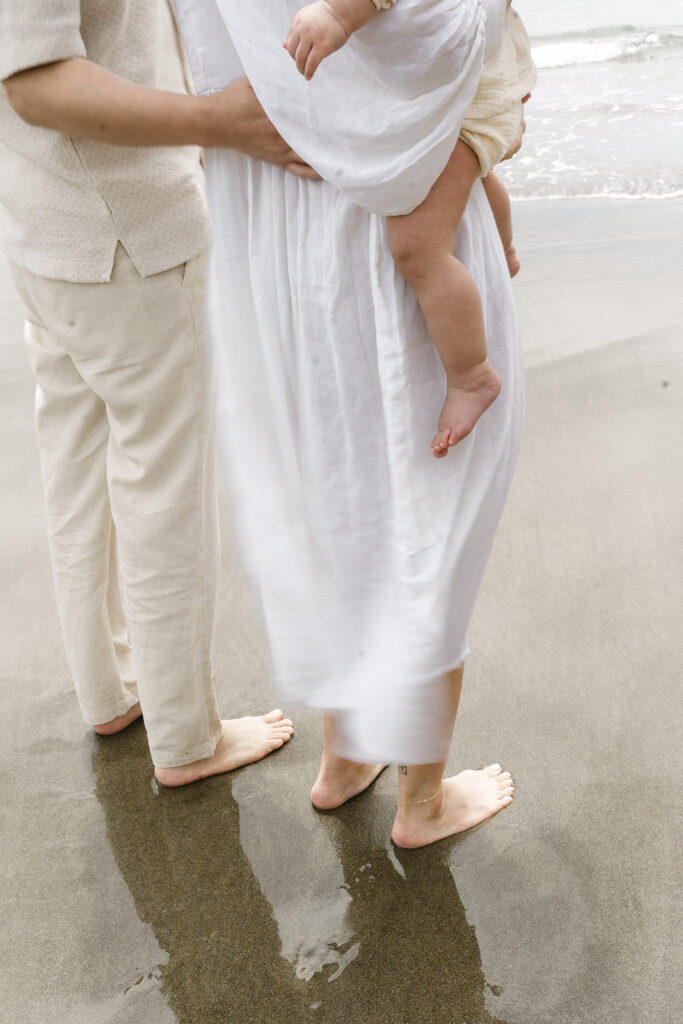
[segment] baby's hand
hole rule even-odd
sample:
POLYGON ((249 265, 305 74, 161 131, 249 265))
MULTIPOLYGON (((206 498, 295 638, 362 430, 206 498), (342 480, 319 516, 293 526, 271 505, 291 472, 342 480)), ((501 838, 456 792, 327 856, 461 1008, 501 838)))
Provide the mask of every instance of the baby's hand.
POLYGON ((292 21, 287 40, 282 44, 296 62, 298 70, 310 81, 322 60, 343 46, 348 38, 348 33, 336 17, 330 4, 325 0, 317 0, 299 10, 292 21))
POLYGON ((514 139, 506 153, 502 158, 502 161, 512 159, 520 150, 522 146, 523 135, 526 130, 526 122, 523 114, 522 116, 519 127, 514 139))

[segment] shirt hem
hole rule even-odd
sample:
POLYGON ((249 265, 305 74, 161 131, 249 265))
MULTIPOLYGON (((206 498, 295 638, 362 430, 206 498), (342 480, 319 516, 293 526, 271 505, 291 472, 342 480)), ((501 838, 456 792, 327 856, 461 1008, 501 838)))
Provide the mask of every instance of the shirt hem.
POLYGON ((141 277, 150 277, 181 265, 205 253, 210 248, 210 239, 206 238, 199 244, 181 249, 160 260, 150 260, 134 255, 122 240, 118 239, 113 240, 110 256, 93 261, 58 261, 32 258, 8 245, 1 246, 6 258, 29 273, 41 278, 78 284, 91 284, 108 283, 111 279, 117 245, 123 246, 141 277))

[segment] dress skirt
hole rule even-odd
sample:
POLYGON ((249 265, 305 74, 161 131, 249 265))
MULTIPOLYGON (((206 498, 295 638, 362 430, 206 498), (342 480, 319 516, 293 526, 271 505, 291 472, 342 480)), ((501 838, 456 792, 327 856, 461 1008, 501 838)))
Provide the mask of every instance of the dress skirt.
MULTIPOLYGON (((336 712, 341 732, 340 754, 356 760, 426 763, 445 758, 450 740, 442 715, 444 675, 466 657, 468 624, 516 463, 523 415, 523 379, 512 293, 502 247, 482 186, 476 183, 457 235, 454 252, 475 277, 483 305, 490 360, 502 379, 502 391, 469 436, 438 461, 429 448, 445 392, 444 372, 413 293, 393 265, 383 214, 421 201, 447 160, 478 81, 486 45, 484 10, 478 0, 452 4, 467 15, 448 40, 452 99, 448 103, 442 31, 420 41, 419 93, 401 86, 391 53, 362 62, 351 41, 341 51, 313 95, 280 45, 297 4, 286 0, 175 0, 197 91, 213 92, 246 71, 275 126, 327 180, 313 183, 230 150, 206 151, 205 164, 214 238, 210 290, 210 325, 216 380, 218 428, 231 498, 231 520, 248 574, 260 598, 278 694, 290 706, 298 703, 336 712), (373 79, 372 109, 356 119, 338 90, 360 80, 360 92, 373 79), (430 44, 437 78, 431 95, 422 70, 430 44), (403 124, 403 163, 393 149, 398 122, 403 124)), ((445 4, 403 0, 392 11, 376 15, 368 27, 426 7, 441 26, 445 4)), ((380 47, 360 39, 371 56, 380 47)))

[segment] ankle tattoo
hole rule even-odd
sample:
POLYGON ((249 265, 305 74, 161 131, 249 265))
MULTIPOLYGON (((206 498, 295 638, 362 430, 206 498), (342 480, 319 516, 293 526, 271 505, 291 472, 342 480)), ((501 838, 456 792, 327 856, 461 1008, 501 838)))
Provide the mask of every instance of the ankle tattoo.
POLYGON ((406 775, 408 774, 408 766, 406 765, 398 765, 398 769, 401 774, 406 775))

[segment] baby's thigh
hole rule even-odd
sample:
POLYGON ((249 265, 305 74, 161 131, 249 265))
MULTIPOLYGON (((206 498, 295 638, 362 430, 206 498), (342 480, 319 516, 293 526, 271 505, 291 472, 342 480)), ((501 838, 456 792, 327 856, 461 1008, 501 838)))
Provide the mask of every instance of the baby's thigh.
POLYGON ((409 214, 387 218, 390 247, 395 260, 423 257, 430 253, 445 251, 452 252, 454 237, 468 201, 473 184, 480 175, 479 161, 474 153, 463 141, 459 140, 446 166, 424 201, 409 214))

